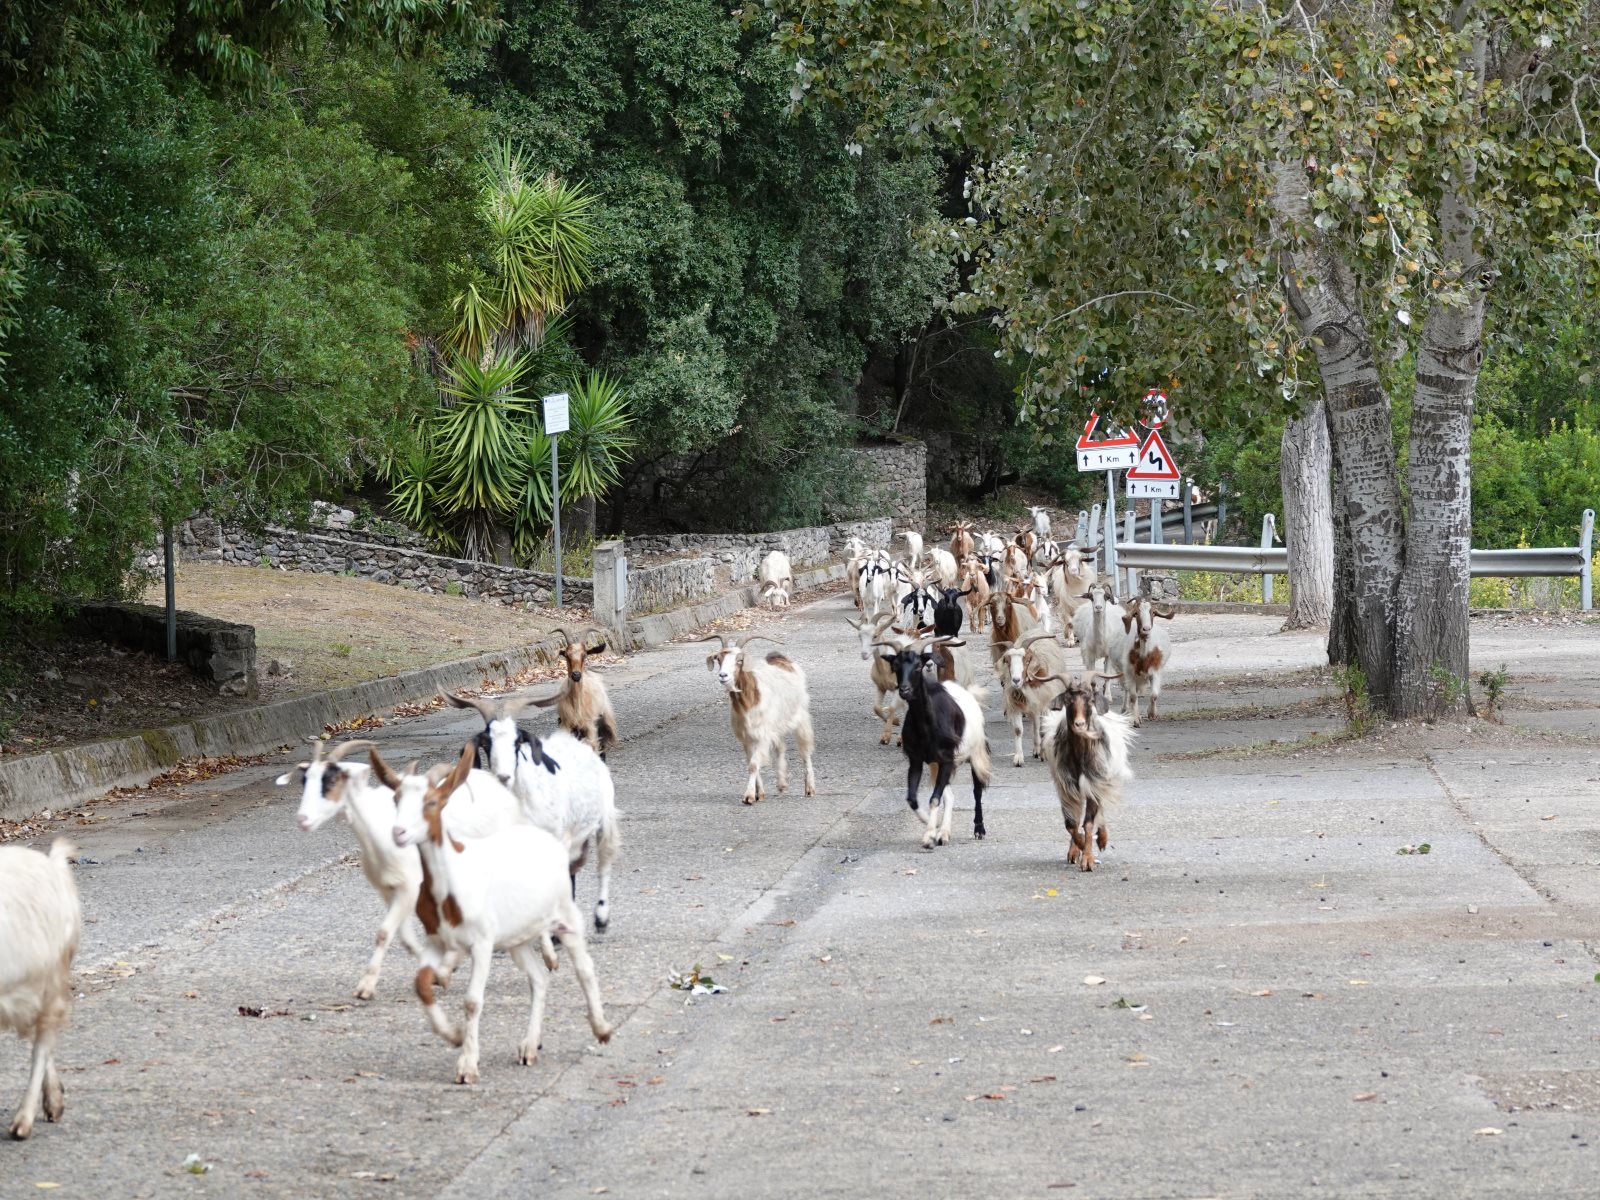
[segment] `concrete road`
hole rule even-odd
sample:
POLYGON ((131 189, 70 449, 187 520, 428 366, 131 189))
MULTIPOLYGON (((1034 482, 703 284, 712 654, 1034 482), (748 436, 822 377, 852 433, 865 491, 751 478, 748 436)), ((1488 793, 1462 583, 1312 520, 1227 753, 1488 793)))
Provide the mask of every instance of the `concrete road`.
MULTIPOLYGON (((817 1197, 1579 1196, 1600 1192, 1600 967, 1589 941, 1600 929, 1600 772, 1592 747, 1509 734, 1484 747, 1378 757, 1359 748, 1239 759, 1179 757, 1196 749, 1284 740, 1337 725, 1303 675, 1320 647, 1253 616, 1181 620, 1167 712, 1141 739, 1135 785, 1099 871, 1068 869, 1058 807, 1042 764, 1010 768, 1006 727, 990 716, 996 766, 985 842, 971 840, 970 792, 963 782, 954 845, 926 853, 901 797, 902 755, 877 745, 865 672, 836 597, 773 621, 811 677, 820 793, 740 805, 743 771, 703 646, 669 645, 608 672, 627 742, 613 757, 626 838, 608 934, 592 943, 617 1038, 594 1045, 569 968, 557 973, 539 1064, 515 1065, 527 1004, 522 977, 502 958, 488 986, 481 1085, 451 1085, 455 1052, 430 1034, 410 988, 412 961, 397 949, 371 1004, 350 999, 381 914, 341 825, 307 836, 293 826, 294 799, 270 785, 280 763, 105 808, 106 822, 79 832, 86 927, 75 1021, 63 1044, 68 1113, 24 1144, 0 1143, 0 1196, 78 1196, 817 1197), (699 963, 729 990, 691 1000, 664 978, 699 963), (184 1173, 189 1154, 212 1166, 204 1176, 184 1173)), ((391 724, 380 733, 390 761, 453 758, 472 722, 454 711, 391 724)), ((1571 626, 1538 669, 1595 673, 1600 629, 1571 626)), ((24 1047, 0 1042, 0 1099, 8 1112, 24 1081, 24 1047)), ((1499 631, 1494 663, 1521 643, 1499 631)))

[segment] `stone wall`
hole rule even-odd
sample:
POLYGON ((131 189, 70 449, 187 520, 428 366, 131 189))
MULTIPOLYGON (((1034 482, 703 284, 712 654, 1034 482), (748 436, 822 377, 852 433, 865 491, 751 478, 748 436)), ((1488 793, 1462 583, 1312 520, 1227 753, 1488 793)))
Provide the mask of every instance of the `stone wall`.
MULTIPOLYGON (((207 517, 197 517, 183 523, 177 531, 180 558, 266 566, 328 574, 347 574, 430 593, 451 593, 509 606, 532 608, 547 606, 553 599, 554 575, 440 556, 404 546, 365 541, 359 531, 344 536, 267 526, 260 534, 226 527, 207 517)), ((565 604, 588 607, 592 601, 592 585, 589 579, 563 577, 565 604)))
POLYGON ((650 612, 694 602, 751 582, 763 557, 774 549, 787 552, 796 571, 828 562, 839 555, 847 538, 858 536, 872 545, 887 546, 892 530, 889 518, 754 534, 648 535, 627 539, 625 551, 628 559, 628 609, 635 613, 650 612), (651 561, 667 555, 666 561, 651 561))
MULTIPOLYGON (((178 657, 202 678, 218 683, 221 694, 256 698, 259 694, 256 666, 255 629, 251 626, 180 610, 176 614, 176 648, 178 657)), ((83 636, 162 656, 166 654, 166 613, 163 607, 131 603, 88 602, 79 607, 73 619, 73 630, 83 636)))
POLYGON ((923 530, 927 516, 927 448, 921 441, 905 439, 896 442, 857 447, 848 452, 861 462, 860 475, 867 493, 857 512, 870 515, 886 514, 893 521, 895 529, 923 530))

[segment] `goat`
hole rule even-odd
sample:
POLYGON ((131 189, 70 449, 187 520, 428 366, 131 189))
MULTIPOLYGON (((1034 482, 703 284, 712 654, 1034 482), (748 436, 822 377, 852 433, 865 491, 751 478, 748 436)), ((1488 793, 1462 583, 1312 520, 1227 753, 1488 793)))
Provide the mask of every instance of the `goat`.
POLYGON ((933 625, 937 635, 945 637, 958 637, 961 631, 963 616, 961 600, 970 593, 953 587, 943 587, 933 609, 933 625))
POLYGON ((953 587, 957 578, 957 560, 947 551, 941 548, 934 548, 927 551, 925 557, 930 570, 936 575, 941 587, 953 587))
POLYGON ((594 914, 596 930, 603 932, 609 924, 609 884, 613 862, 620 848, 621 836, 613 781, 605 761, 586 743, 562 728, 542 737, 526 733, 515 719, 527 704, 546 708, 556 697, 539 699, 519 695, 495 701, 472 699, 449 694, 445 697, 454 707, 475 709, 486 723, 474 743, 495 782, 514 793, 524 818, 569 845, 568 872, 572 897, 576 898, 576 876, 586 862, 591 842, 595 845, 598 894, 594 914))
POLYGON ((785 738, 792 733, 804 764, 804 795, 815 795, 815 780, 812 762, 814 739, 806 677, 799 666, 779 652, 768 653, 764 661, 750 662, 745 646, 763 635, 745 635, 730 646, 725 635, 713 635, 720 649, 707 657, 707 666, 717 677, 729 696, 731 726, 744 751, 748 765, 748 782, 742 798, 745 804, 754 804, 765 796, 761 773, 768 753, 775 748, 777 759, 777 785, 780 793, 788 790, 785 738))
POLYGON ((1170 654, 1170 639, 1166 631, 1154 625, 1154 619, 1171 620, 1176 614, 1174 609, 1157 610, 1148 599, 1139 599, 1121 615, 1122 629, 1113 629, 1109 657, 1122 680, 1125 713, 1130 713, 1134 727, 1140 726, 1139 696, 1145 692, 1149 693, 1148 719, 1156 720, 1161 684, 1161 671, 1170 654))
POLYGON ((78 893, 68 865, 76 849, 64 839, 55 839, 48 854, 24 847, 0 847, 0 993, 0 1029, 8 1029, 32 1043, 31 1068, 23 1099, 10 1124, 10 1136, 18 1141, 30 1138, 41 1101, 47 1121, 58 1122, 64 1111, 64 1089, 53 1056, 59 1033, 67 1024, 72 996, 71 964, 81 935, 82 916, 78 893))
POLYGON ((1064 649, 1055 635, 1035 629, 1007 648, 996 665, 1003 689, 1003 713, 1010 720, 1015 740, 1013 766, 1021 768, 1025 761, 1025 728, 1027 719, 1032 718, 1035 757, 1043 757, 1043 717, 1060 688, 1052 681, 1068 670, 1064 649))
MULTIPOLYGON (((1021 545, 1013 543, 1004 546, 999 556, 1000 580, 1007 583, 1025 577, 1028 572, 1031 560, 1030 552, 1021 545)), ((1031 539, 1032 535, 1029 530, 1025 535, 1031 539)))
POLYGON ((948 550, 956 562, 960 562, 973 554, 975 549, 975 540, 972 532, 973 526, 971 522, 958 520, 954 525, 948 550))
POLYGON ((1086 602, 1088 589, 1097 580, 1092 554, 1087 561, 1077 546, 1069 545, 1063 555, 1053 562, 1047 573, 1051 604, 1066 633, 1068 647, 1076 644, 1076 634, 1073 622, 1077 612, 1086 602))
POLYGON ((847 558, 846 573, 851 585, 855 604, 858 609, 863 608, 864 594, 864 568, 869 556, 864 542, 859 536, 853 536, 845 542, 844 548, 847 558))
POLYGON ((1034 628, 1034 620, 1025 595, 1015 586, 997 590, 991 595, 990 603, 993 620, 990 629, 990 649, 992 661, 998 671, 1000 658, 1006 649, 1020 640, 1023 634, 1034 628))
POLYGON ((1041 506, 1029 506, 1029 510, 1032 517, 1032 529, 1038 539, 1042 541, 1050 538, 1052 533, 1052 526, 1048 510, 1041 506))
POLYGON ((977 550, 980 555, 998 559, 1004 552, 1007 544, 1004 538, 997 533, 991 530, 979 536, 977 540, 977 550))
POLYGON ((892 737, 894 728, 899 722, 897 681, 891 669, 880 656, 873 653, 873 647, 886 638, 891 638, 898 644, 909 644, 912 639, 891 626, 892 615, 885 615, 874 622, 846 619, 859 636, 862 659, 869 662, 870 676, 876 695, 872 713, 883 721, 879 744, 888 745, 892 737))
POLYGON ((906 800, 913 813, 918 812, 918 791, 924 764, 932 765, 935 772, 923 847, 949 844, 954 799, 945 800, 945 792, 960 765, 970 764, 975 805, 973 834, 978 840, 986 836, 981 800, 991 774, 981 703, 982 693, 929 677, 934 658, 930 648, 920 641, 902 649, 880 642, 894 654, 884 656, 895 668, 899 694, 908 708, 902 728, 902 746, 908 761, 906 800))
POLYGON ((781 550, 773 550, 764 557, 758 569, 757 577, 760 582, 760 594, 767 599, 772 608, 787 608, 793 585, 792 568, 788 555, 781 550))
POLYGON ((1024 570, 1033 563, 1036 549, 1042 538, 1031 528, 1024 528, 1015 536, 1013 544, 1021 550, 1024 556, 1024 570))
MULTIPOLYGON (((299 782, 303 785, 296 821, 304 832, 314 832, 336 816, 342 816, 357 838, 362 873, 387 906, 376 939, 376 946, 354 992, 357 999, 373 1000, 387 950, 396 933, 408 951, 420 959, 423 952, 405 918, 416 911, 426 921, 418 903, 424 883, 424 870, 416 849, 395 847, 392 837, 393 805, 391 790, 373 780, 369 764, 340 762, 344 754, 374 745, 365 739, 339 742, 324 758, 321 742, 314 743, 312 759, 277 777, 279 787, 299 782)), ((514 805, 493 809, 493 797, 487 797, 478 818, 485 823, 479 835, 513 822, 518 817, 514 805)), ((447 980, 453 959, 441 973, 447 980)))
POLYGON ((1124 614, 1107 585, 1097 580, 1088 590, 1087 603, 1079 607, 1072 620, 1086 671, 1096 672, 1102 659, 1110 660, 1112 633, 1121 622, 1124 614))
POLYGON ((1056 677, 1065 689, 1054 702, 1046 726, 1045 754, 1070 839, 1068 863, 1077 861, 1082 871, 1093 871, 1096 847, 1104 851, 1108 841, 1107 814, 1121 802, 1123 788, 1133 779, 1128 756, 1135 735, 1125 715, 1109 712, 1105 697, 1095 688, 1095 672, 1083 680, 1056 677))
POLYGON ((963 585, 970 621, 975 632, 983 632, 986 627, 990 593, 988 575, 979 559, 970 556, 963 563, 959 582, 963 585))
POLYGON ((608 1042, 614 1030, 606 1021, 594 966, 587 949, 582 921, 568 888, 561 886, 570 848, 547 831, 529 823, 514 824, 489 837, 475 838, 461 834, 447 812, 454 791, 469 777, 477 751, 475 741, 468 741, 452 768, 437 767, 425 777, 397 777, 373 748, 368 752, 375 776, 395 791, 396 807, 393 839, 398 846, 416 845, 428 870, 429 897, 443 917, 432 940, 446 948, 470 953, 472 961, 463 1028, 449 1024, 435 1001, 433 965, 423 965, 416 974, 415 989, 435 1033, 461 1049, 454 1081, 464 1085, 478 1082, 479 1024, 493 951, 504 949, 529 978, 532 1000, 528 1028, 518 1050, 518 1062, 528 1066, 537 1059, 549 971, 555 965, 552 937, 560 937, 584 994, 591 1028, 598 1042, 608 1042))
POLYGON ((886 615, 893 619, 896 614, 897 599, 896 594, 898 580, 895 568, 891 567, 886 554, 869 561, 864 567, 866 574, 863 587, 864 597, 863 613, 870 618, 886 615))
POLYGON ((895 534, 896 538, 904 539, 906 543, 906 555, 905 562, 908 567, 916 567, 923 557, 923 540, 921 534, 913 531, 900 531, 895 534))
POLYGON ((932 621, 937 598, 933 589, 929 587, 924 575, 920 570, 908 570, 901 565, 896 568, 897 590, 895 612, 897 619, 902 617, 910 628, 915 628, 932 621))
POLYGON ((588 656, 605 653, 607 644, 603 641, 592 647, 585 647, 586 636, 600 631, 590 627, 575 642, 564 630, 560 630, 565 644, 560 656, 566 668, 566 678, 561 689, 552 696, 531 701, 537 708, 556 706, 558 726, 584 741, 605 761, 609 749, 618 744, 617 721, 603 678, 586 669, 588 656))

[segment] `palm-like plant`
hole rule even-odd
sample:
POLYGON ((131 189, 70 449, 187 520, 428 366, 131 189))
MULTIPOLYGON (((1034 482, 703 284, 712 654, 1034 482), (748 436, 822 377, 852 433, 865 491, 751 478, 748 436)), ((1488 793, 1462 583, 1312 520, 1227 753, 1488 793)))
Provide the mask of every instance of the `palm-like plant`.
POLYGON ((522 486, 524 450, 529 434, 532 403, 517 387, 526 365, 522 355, 494 357, 483 363, 458 355, 449 362, 441 390, 452 402, 440 407, 431 423, 435 497, 459 531, 460 546, 468 558, 492 557, 496 548, 497 514, 511 510, 522 486))

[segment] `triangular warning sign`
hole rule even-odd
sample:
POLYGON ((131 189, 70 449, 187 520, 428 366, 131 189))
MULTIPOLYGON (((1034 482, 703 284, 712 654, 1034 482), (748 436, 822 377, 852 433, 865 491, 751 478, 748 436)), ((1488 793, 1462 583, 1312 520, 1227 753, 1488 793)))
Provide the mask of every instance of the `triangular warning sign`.
POLYGON ((1158 430, 1152 430, 1141 445, 1135 466, 1129 470, 1127 478, 1131 480, 1162 481, 1178 481, 1181 476, 1158 430))
POLYGON ((1104 439, 1096 439, 1094 435, 1100 420, 1099 414, 1092 411, 1083 432, 1077 440, 1076 450, 1103 449, 1119 447, 1139 446, 1139 441, 1136 435, 1130 432, 1104 439))

